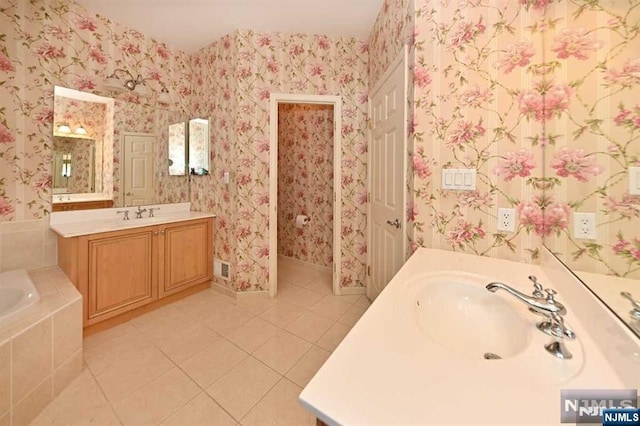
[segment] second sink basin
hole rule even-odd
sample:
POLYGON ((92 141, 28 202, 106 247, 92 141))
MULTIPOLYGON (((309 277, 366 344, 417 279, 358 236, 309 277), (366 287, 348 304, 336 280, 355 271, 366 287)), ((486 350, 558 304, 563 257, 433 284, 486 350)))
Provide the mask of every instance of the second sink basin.
POLYGON ((403 309, 408 309, 408 321, 420 330, 422 334, 447 350, 465 356, 477 359, 488 359, 507 358, 518 354, 527 348, 531 341, 532 327, 510 303, 485 289, 484 284, 488 283, 487 279, 476 275, 454 272, 423 274, 408 283, 401 302, 403 309))

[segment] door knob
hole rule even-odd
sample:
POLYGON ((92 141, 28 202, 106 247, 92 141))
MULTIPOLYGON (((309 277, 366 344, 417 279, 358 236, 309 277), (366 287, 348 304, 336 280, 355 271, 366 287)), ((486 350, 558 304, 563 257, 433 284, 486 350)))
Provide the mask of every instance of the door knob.
POLYGON ((397 218, 393 222, 389 220, 387 220, 387 224, 393 226, 394 226, 399 229, 402 226, 397 218))

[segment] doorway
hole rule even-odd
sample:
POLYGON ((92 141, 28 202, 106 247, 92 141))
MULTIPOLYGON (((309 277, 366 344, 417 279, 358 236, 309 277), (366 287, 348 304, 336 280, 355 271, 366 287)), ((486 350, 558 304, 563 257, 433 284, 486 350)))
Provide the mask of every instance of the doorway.
POLYGON ((407 53, 406 45, 373 88, 369 99, 370 141, 368 168, 370 199, 368 211, 368 275, 367 296, 371 302, 376 298, 404 263, 407 251, 406 216, 405 217, 407 172, 407 147, 405 127, 407 122, 407 53))
POLYGON ((285 259, 301 258, 300 265, 308 264, 312 269, 315 265, 319 270, 329 265, 331 277, 333 294, 340 294, 340 280, 341 238, 340 234, 341 222, 341 132, 335 129, 341 129, 341 96, 278 94, 272 93, 270 104, 270 151, 269 268, 269 295, 274 298, 277 294, 278 266, 279 250, 278 246, 279 234, 286 233, 286 240, 291 243, 291 247, 281 247, 281 253, 285 259), (308 123, 298 126, 299 133, 294 129, 296 120, 318 120, 318 124, 327 125, 326 117, 331 124, 332 144, 325 143, 324 149, 330 148, 330 152, 317 152, 314 156, 313 149, 297 146, 293 154, 279 160, 279 113, 291 113, 293 138, 284 138, 284 142, 290 148, 299 142, 313 144, 314 135, 304 128, 308 123), (280 167, 289 169, 295 168, 302 174, 296 178, 280 172, 280 167), (328 220, 332 221, 332 235, 326 236, 321 230, 328 220), (296 224, 297 215, 308 217, 309 221, 296 224), (282 206, 283 212, 278 206, 280 198, 284 198, 287 204, 282 206), (287 180, 279 187, 278 179, 279 175, 287 180), (298 180, 295 186, 291 179, 306 180, 306 185, 298 180), (313 207, 315 201, 319 208, 313 207), (329 161, 329 170, 325 170, 329 161))
POLYGON ((123 135, 121 148, 122 158, 121 178, 122 186, 121 192, 123 206, 133 206, 154 204, 155 200, 155 183, 154 160, 154 153, 153 149, 156 138, 154 134, 146 133, 133 133, 125 132, 123 135))

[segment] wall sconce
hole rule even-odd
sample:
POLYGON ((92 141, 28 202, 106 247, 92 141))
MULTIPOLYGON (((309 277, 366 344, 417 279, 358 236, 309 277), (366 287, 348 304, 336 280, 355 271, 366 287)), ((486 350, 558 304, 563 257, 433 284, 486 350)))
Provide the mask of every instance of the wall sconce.
POLYGON ((85 135, 87 134, 87 130, 81 125, 75 130, 74 134, 85 135))
POLYGON ((71 129, 67 122, 63 122, 58 126, 57 131, 61 133, 71 133, 71 129))
MULTIPOLYGON (((115 69, 113 73, 107 77, 104 83, 104 87, 114 90, 121 91, 125 88, 141 97, 148 97, 150 94, 149 88, 146 82, 150 79, 143 78, 139 73, 137 77, 135 77, 128 70, 122 69, 115 69)), ((160 82, 162 88, 157 100, 162 103, 169 103, 170 101, 169 91, 164 84, 160 82)))

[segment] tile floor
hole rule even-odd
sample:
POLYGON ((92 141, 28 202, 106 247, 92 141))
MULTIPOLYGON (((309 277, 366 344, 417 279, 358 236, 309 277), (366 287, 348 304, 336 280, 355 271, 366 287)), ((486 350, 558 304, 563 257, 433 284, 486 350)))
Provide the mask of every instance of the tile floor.
POLYGON ((302 389, 370 305, 365 296, 334 296, 331 291, 331 275, 288 262, 279 264, 278 295, 275 299, 263 298, 236 300, 214 290, 206 290, 115 327, 84 339, 84 372, 33 421, 31 425, 153 425, 315 425, 315 418, 298 404, 297 398, 302 389))

